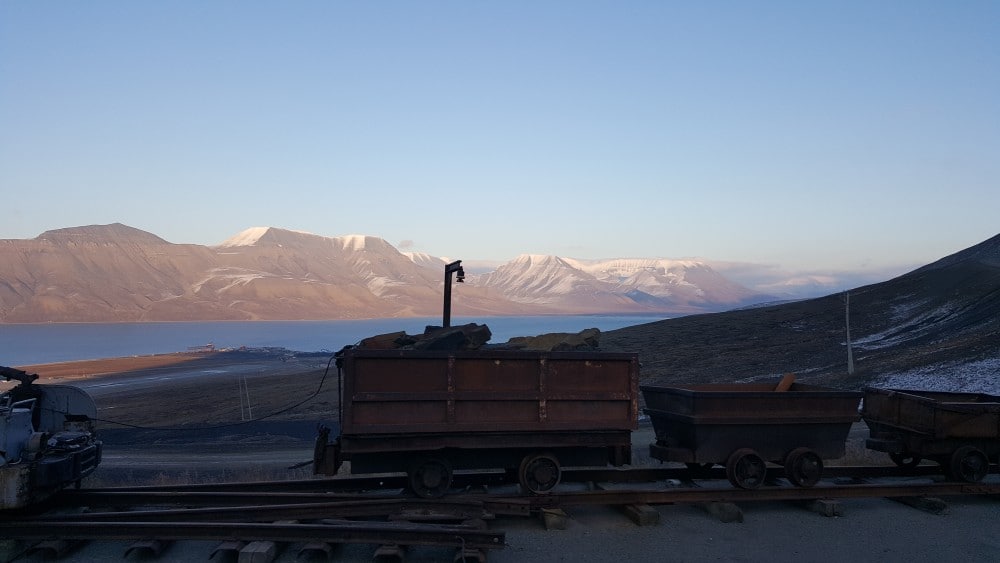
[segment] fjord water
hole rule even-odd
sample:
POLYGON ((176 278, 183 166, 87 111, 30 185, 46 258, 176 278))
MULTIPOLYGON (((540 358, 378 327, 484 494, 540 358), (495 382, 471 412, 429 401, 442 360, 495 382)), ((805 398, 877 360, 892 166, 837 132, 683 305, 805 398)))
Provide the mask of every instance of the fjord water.
MULTIPOLYGON (((441 325, 441 319, 425 317, 361 320, 293 321, 128 323, 86 323, 0 324, 0 366, 18 366, 79 360, 181 352, 193 347, 211 344, 217 349, 277 347, 300 352, 334 351, 372 335, 401 331, 419 335, 427 325, 441 325)), ((452 326, 470 323, 486 324, 493 334, 490 343, 502 343, 515 336, 531 336, 553 332, 574 332, 593 327, 606 331, 656 321, 663 317, 586 315, 582 316, 544 316, 472 318, 452 317, 452 326)))

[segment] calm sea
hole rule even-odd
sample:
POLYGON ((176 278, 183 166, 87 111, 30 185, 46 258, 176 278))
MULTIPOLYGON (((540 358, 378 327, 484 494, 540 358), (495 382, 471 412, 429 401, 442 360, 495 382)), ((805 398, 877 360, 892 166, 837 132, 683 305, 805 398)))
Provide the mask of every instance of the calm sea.
MULTIPOLYGON (((0 324, 0 365, 15 366, 78 360, 178 352, 197 346, 212 344, 217 348, 258 347, 279 347, 302 352, 334 351, 369 336, 399 331, 415 334, 422 333, 426 325, 440 325, 441 318, 422 318, 318 321, 188 322, 158 323, 116 323, 0 324)), ((605 331, 656 321, 663 317, 637 316, 538 316, 520 317, 452 318, 452 326, 473 322, 488 325, 492 333, 491 343, 502 343, 515 336, 530 336, 552 332, 574 332, 593 327, 605 331)))

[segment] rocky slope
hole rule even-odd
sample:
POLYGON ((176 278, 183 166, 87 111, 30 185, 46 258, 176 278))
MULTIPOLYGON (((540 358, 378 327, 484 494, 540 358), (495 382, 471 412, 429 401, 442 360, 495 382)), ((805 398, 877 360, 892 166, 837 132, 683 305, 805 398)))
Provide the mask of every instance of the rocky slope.
POLYGON ((980 244, 886 282, 866 286, 841 294, 780 305, 682 317, 606 332, 601 339, 602 349, 640 352, 644 380, 674 384, 679 383, 750 380, 795 372, 799 380, 856 389, 868 384, 929 389, 960 389, 1000 393, 1000 234, 980 244), (848 313, 855 371, 848 375, 847 330, 848 313))

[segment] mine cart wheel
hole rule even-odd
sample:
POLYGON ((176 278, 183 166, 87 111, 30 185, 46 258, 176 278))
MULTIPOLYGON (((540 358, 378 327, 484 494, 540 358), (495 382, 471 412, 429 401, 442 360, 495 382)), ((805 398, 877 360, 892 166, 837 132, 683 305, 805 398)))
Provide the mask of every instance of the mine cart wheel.
POLYGON ((757 489, 764 483, 766 474, 766 463, 753 449, 743 448, 735 451, 730 455, 726 463, 726 473, 729 480, 735 487, 746 489, 757 489))
POLYGON ((812 487, 818 483, 822 474, 823 466, 822 458, 815 452, 807 448, 797 448, 788 454, 784 463, 786 476, 795 486, 802 487, 812 487))
POLYGON ((987 456, 980 450, 972 446, 959 447, 951 456, 948 467, 949 471, 949 476, 954 480, 968 482, 980 482, 986 475, 989 468, 989 464, 987 456))
POLYGON ((439 498, 445 495, 451 486, 453 474, 451 465, 443 458, 432 457, 422 459, 413 464, 408 472, 408 480, 411 490, 417 495, 423 498, 439 498))
POLYGON ((559 482, 561 478, 561 468, 554 454, 544 453, 542 454, 530 454, 522 460, 519 470, 519 481, 522 487, 527 491, 534 494, 545 494, 551 491, 559 482))
POLYGON ((897 466, 905 468, 913 468, 920 464, 922 458, 918 455, 908 452, 901 453, 889 453, 889 457, 897 466))

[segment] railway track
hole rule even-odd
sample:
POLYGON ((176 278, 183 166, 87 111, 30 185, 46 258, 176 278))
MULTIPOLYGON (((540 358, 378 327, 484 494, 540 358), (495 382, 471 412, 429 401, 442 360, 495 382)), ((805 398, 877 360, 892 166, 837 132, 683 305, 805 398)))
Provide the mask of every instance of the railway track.
MULTIPOLYGON (((354 475, 312 479, 222 483, 163 485, 149 485, 88 490, 87 492, 164 492, 177 493, 207 491, 218 492, 265 492, 269 493, 322 492, 330 493, 401 489, 407 487, 407 477, 397 474, 380 475, 354 475)), ((563 468, 560 479, 564 483, 610 482, 621 483, 672 481, 685 481, 693 479, 726 480, 725 468, 693 469, 682 467, 637 467, 633 468, 563 468)), ((892 466, 828 466, 823 468, 823 478, 903 478, 936 476, 942 473, 941 467, 933 465, 922 465, 911 468, 892 466)), ((454 474, 453 489, 506 485, 516 483, 516 476, 498 472, 469 472, 454 474)), ((784 478, 784 470, 779 467, 768 468, 768 474, 778 478, 784 478)), ((1000 473, 1000 466, 990 465, 990 473, 1000 473)), ((71 498, 76 492, 67 490, 63 498, 71 498)))
POLYGON ((404 496, 396 476, 321 479, 281 482, 142 487, 65 491, 43 508, 0 516, 0 537, 24 542, 24 550, 55 542, 78 541, 130 540, 140 545, 159 545, 182 540, 210 540, 220 542, 216 550, 243 549, 252 542, 268 544, 301 544, 301 549, 328 552, 334 544, 374 544, 392 561, 399 546, 432 546, 455 549, 455 560, 485 561, 487 553, 506 546, 505 532, 489 530, 485 522, 500 516, 524 517, 583 506, 641 507, 668 504, 741 504, 766 501, 808 501, 876 497, 900 499, 970 495, 1000 495, 1000 480, 991 479, 978 483, 945 482, 928 478, 940 470, 930 465, 909 469, 890 467, 847 467, 826 469, 823 484, 806 489, 776 482, 756 490, 733 489, 715 469, 696 472, 679 468, 566 470, 565 480, 575 482, 544 496, 512 493, 501 475, 466 476, 465 489, 437 500, 404 496))

